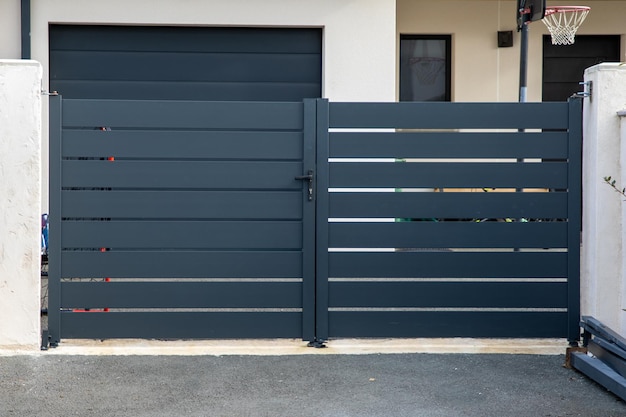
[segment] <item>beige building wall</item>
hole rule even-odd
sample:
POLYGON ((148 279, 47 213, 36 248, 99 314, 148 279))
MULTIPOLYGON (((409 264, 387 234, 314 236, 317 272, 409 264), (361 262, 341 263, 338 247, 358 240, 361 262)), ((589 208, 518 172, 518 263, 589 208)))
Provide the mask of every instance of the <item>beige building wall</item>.
MULTIPOLYGON (((515 18, 517 1, 513 0, 486 0, 478 1, 456 0, 397 0, 397 18, 398 40, 400 34, 452 34, 452 101, 518 101, 519 92, 520 35, 517 31, 515 18), (514 46, 509 48, 497 48, 497 31, 514 30, 514 46)), ((626 35, 626 1, 620 0, 605 1, 585 0, 581 1, 547 1, 548 7, 556 5, 586 5, 593 8, 578 33, 589 35, 626 35)), ((543 22, 532 22, 529 29, 528 68, 528 101, 541 101, 542 69, 542 36, 549 33, 543 22)), ((622 45, 622 57, 624 54, 624 45, 622 45)))
MULTIPOLYGON (((264 1, 261 7, 253 7, 253 2, 242 0, 194 0, 153 2, 148 0, 112 1, 32 0, 32 17, 33 59, 39 60, 43 65, 47 82, 47 23, 217 25, 285 26, 316 26, 325 28, 325 68, 324 93, 332 98, 353 100, 380 99, 388 100, 392 93, 388 90, 397 78, 397 39, 395 50, 384 52, 393 36, 399 39, 399 34, 451 34, 453 38, 453 69, 452 96, 454 101, 516 101, 518 96, 520 35, 516 30, 515 15, 516 0, 322 0, 314 2, 283 0, 264 1), (500 30, 514 30, 514 44, 513 48, 497 48, 496 32, 500 30), (397 22, 397 31, 391 31, 394 18, 397 22), (396 65, 396 71, 390 71, 390 65, 396 65)), ((626 35, 626 0, 548 1, 548 6, 563 4, 592 6, 592 11, 580 30, 580 34, 626 35)), ((21 49, 20 14, 20 0, 0 0, 0 58, 19 58, 21 49)), ((541 36, 548 33, 542 22, 533 22, 530 27, 529 62, 529 101, 539 101, 541 96, 541 36)))

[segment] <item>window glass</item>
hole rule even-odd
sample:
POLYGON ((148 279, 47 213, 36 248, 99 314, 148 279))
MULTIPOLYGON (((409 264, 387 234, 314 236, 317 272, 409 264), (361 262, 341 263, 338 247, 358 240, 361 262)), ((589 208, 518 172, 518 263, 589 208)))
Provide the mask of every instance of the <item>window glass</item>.
POLYGON ((402 35, 400 42, 400 101, 450 101, 450 36, 436 36, 402 35))

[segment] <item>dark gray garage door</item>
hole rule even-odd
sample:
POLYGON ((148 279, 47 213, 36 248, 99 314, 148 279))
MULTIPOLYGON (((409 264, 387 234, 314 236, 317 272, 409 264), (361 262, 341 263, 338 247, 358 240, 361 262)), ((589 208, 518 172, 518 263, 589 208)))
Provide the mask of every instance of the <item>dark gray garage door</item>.
POLYGON ((620 35, 577 35, 574 45, 551 45, 550 35, 543 35, 543 84, 542 101, 565 101, 573 94, 584 89, 578 84, 583 81, 585 69, 594 65, 605 62, 620 62, 620 35))
POLYGON ((229 101, 300 101, 304 98, 321 98, 321 29, 307 28, 242 28, 97 26, 77 25, 50 25, 50 90, 59 92, 66 98, 198 100, 229 101))

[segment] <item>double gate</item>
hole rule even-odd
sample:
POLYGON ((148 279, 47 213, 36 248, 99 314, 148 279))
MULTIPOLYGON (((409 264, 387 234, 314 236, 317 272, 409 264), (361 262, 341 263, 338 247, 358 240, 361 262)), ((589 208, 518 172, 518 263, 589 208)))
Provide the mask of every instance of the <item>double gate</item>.
POLYGON ((581 99, 558 103, 331 103, 320 98, 297 103, 72 100, 50 97, 50 173, 49 331, 52 344, 64 338, 295 338, 322 340, 335 337, 565 337, 578 340, 581 200, 581 99))

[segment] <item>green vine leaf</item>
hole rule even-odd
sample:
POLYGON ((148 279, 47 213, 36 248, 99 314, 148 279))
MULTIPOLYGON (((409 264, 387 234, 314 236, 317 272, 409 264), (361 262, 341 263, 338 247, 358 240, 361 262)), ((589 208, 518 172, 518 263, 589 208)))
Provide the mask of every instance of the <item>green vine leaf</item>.
POLYGON ((603 179, 605 183, 614 189, 614 191, 623 196, 626 197, 626 187, 620 189, 615 185, 617 181, 610 176, 604 176, 603 179))

